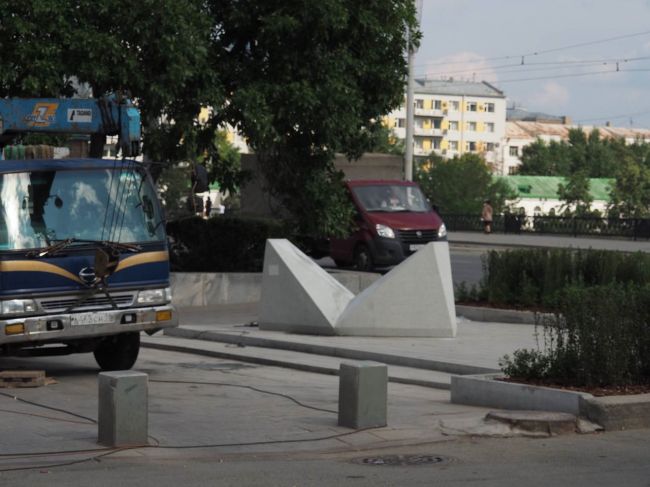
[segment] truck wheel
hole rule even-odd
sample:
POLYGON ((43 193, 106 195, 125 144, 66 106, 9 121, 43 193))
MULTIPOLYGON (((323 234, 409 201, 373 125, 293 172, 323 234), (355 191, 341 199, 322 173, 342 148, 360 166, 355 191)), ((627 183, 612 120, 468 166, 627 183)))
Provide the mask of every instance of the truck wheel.
POLYGON ((101 369, 106 371, 127 370, 133 366, 137 359, 140 346, 140 332, 128 332, 105 338, 97 347, 93 352, 96 360, 101 369))
POLYGON ((369 248, 364 244, 358 246, 355 250, 354 256, 354 260, 355 268, 360 271, 371 272, 374 268, 373 260, 369 248))

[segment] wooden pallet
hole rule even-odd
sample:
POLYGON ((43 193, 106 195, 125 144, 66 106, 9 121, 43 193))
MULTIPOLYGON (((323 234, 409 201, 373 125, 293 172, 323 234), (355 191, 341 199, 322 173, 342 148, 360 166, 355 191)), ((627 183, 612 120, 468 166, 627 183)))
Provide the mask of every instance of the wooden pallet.
POLYGON ((45 372, 41 370, 5 370, 0 372, 0 388, 14 388, 37 387, 44 386, 46 381, 45 372))

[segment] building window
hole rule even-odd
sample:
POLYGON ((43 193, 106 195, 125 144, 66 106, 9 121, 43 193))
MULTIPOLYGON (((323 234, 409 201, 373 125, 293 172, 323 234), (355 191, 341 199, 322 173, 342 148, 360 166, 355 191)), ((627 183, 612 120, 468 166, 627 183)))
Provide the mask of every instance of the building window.
POLYGON ((472 142, 466 142, 466 146, 465 148, 467 152, 474 152, 477 150, 477 146, 476 142, 470 141, 472 142))
POLYGON ((449 141, 449 149, 452 151, 458 151, 459 144, 458 141, 449 141))
POLYGON ((415 107, 418 109, 423 109, 424 107, 424 100, 422 99, 416 99, 415 102, 415 107))
POLYGON ((486 102, 484 111, 493 113, 495 110, 495 104, 493 103, 487 103, 486 102))
POLYGON ((441 147, 441 138, 434 138, 433 141, 433 148, 437 150, 439 150, 441 147))
POLYGON ((433 121, 433 128, 436 129, 440 129, 441 127, 441 119, 437 118, 434 118, 433 121))
POLYGON ((475 102, 467 102, 467 111, 477 112, 477 103, 475 102))
POLYGON ((436 110, 441 110, 442 108, 442 104, 441 100, 434 100, 433 104, 433 108, 436 110))
POLYGON ((515 166, 510 166, 508 169, 508 173, 509 175, 513 175, 517 174, 517 169, 519 169, 515 166))
POLYGON ((495 143, 489 142, 487 142, 486 145, 486 151, 494 151, 495 147, 495 143))
POLYGON ((449 130, 456 131, 458 131, 459 126, 458 121, 449 121, 449 130))
POLYGON ((514 157, 518 157, 518 147, 516 146, 510 146, 509 149, 509 155, 514 157))
POLYGON ((467 122, 467 130, 470 131, 476 131, 477 127, 477 123, 475 122, 467 122))
POLYGON ((495 130, 495 124, 491 122, 486 122, 485 125, 485 130, 488 132, 494 132, 495 130))
POLYGON ((460 110, 460 102, 458 101, 449 101, 451 110, 458 111, 460 110))
POLYGON ((400 128, 405 128, 406 122, 404 118, 400 118, 398 119, 397 120, 397 126, 400 128))

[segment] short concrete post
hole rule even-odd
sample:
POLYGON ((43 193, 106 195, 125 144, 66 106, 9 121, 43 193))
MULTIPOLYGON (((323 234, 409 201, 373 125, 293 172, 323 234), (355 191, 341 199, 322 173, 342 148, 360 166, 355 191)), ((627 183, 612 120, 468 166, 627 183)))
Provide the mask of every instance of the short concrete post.
POLYGON ((356 429, 387 426, 387 390, 388 374, 386 365, 374 362, 363 362, 351 363, 345 362, 340 364, 339 383, 339 398, 338 425, 356 429))
POLYGON ((144 445, 148 443, 148 374, 132 371, 101 372, 98 377, 99 394, 98 409, 98 443, 113 447, 144 445))

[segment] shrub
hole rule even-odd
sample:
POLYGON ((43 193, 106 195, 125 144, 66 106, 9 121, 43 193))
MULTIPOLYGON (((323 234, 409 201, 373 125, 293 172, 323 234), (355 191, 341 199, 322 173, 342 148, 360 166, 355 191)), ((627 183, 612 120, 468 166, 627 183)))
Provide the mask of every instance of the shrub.
POLYGON ((483 257, 483 275, 479 295, 485 295, 490 304, 520 307, 540 307, 548 309, 557 309, 558 301, 568 287, 584 287, 606 285, 610 283, 625 283, 646 284, 650 283, 650 255, 642 252, 628 254, 612 251, 561 249, 519 249, 503 251, 490 251, 483 257))
POLYGON ((608 285, 589 287, 568 287, 558 303, 559 308, 556 313, 539 319, 538 326, 542 325, 544 332, 544 347, 540 350, 519 350, 513 353, 514 358, 505 355, 500 362, 501 368, 508 376, 527 379, 544 379, 550 382, 580 386, 607 386, 650 383, 650 285, 612 283, 608 285))
POLYGON ((167 230, 170 240, 170 258, 172 270, 190 272, 257 272, 262 271, 265 243, 268 238, 290 238, 291 232, 283 222, 271 220, 224 217, 206 219, 194 217, 174 221, 167 223, 167 230))

